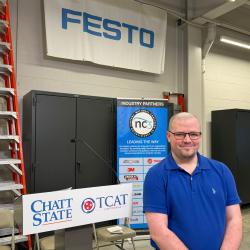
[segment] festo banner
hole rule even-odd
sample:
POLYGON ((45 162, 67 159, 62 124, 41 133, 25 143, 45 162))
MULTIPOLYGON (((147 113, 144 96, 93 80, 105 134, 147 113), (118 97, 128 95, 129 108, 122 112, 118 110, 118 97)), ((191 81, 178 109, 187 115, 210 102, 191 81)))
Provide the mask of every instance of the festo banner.
POLYGON ((47 50, 47 55, 62 58, 83 61, 89 61, 97 64, 161 74, 164 70, 167 21, 167 13, 161 9, 130 0, 52 0, 44 0, 45 19, 47 50))
POLYGON ((35 194, 23 195, 23 235, 31 234, 78 226, 88 224, 121 218, 130 217, 132 213, 132 184, 120 184, 118 185, 104 186, 89 188, 71 190, 67 190, 35 194))

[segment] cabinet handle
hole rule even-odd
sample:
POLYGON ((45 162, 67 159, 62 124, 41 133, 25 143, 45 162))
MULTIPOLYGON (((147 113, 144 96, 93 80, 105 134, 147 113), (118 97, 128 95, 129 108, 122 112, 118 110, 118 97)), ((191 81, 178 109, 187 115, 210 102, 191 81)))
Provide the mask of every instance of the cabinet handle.
POLYGON ((76 164, 78 171, 79 172, 80 172, 81 164, 78 160, 76 163, 76 164))

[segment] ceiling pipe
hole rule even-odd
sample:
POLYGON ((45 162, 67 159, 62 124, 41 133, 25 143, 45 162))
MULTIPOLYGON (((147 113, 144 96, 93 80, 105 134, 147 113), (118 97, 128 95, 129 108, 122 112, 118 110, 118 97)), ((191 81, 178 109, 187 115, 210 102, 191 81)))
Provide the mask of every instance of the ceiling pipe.
POLYGON ((215 40, 216 36, 216 25, 211 23, 209 23, 207 29, 206 33, 206 37, 202 47, 202 59, 205 59, 211 48, 215 40))

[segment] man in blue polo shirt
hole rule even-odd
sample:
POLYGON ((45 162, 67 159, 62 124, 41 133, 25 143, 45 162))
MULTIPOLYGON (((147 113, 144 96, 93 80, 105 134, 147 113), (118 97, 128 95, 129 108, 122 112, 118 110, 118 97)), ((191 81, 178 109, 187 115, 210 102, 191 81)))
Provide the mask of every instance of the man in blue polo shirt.
POLYGON ((229 169, 222 163, 205 157, 199 154, 198 150, 201 139, 200 125, 198 119, 190 113, 183 112, 175 115, 170 119, 167 137, 171 147, 171 153, 162 161, 150 169, 146 177, 144 184, 144 208, 152 240, 152 245, 155 249, 168 250, 235 250, 239 249, 242 236, 242 218, 239 204, 240 200, 236 188, 234 179, 229 169))

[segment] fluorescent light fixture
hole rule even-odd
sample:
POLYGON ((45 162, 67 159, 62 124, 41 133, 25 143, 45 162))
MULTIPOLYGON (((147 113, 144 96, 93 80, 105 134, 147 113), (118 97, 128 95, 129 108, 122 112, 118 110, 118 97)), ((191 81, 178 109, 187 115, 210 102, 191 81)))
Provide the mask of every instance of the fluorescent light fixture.
POLYGON ((231 38, 226 36, 221 36, 220 39, 220 41, 225 43, 240 47, 247 49, 250 49, 250 44, 245 42, 244 42, 234 39, 231 38))

